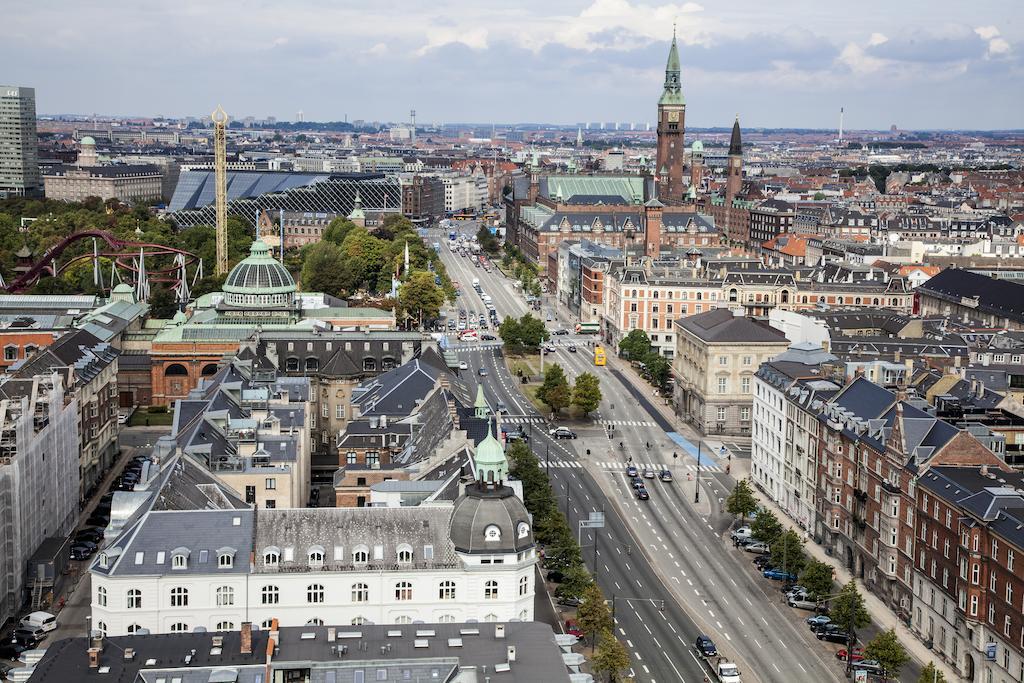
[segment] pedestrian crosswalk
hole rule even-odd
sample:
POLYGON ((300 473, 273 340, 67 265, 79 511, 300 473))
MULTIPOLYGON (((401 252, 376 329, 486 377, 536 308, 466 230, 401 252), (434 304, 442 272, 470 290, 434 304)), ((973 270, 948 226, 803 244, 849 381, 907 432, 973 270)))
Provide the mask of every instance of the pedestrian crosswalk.
POLYGON ((493 349, 502 346, 502 342, 484 342, 483 343, 461 344, 449 348, 454 351, 457 352, 465 352, 485 350, 493 349))
POLYGON ((657 427, 656 423, 649 421, 621 420, 611 420, 602 419, 595 421, 602 426, 617 426, 615 427, 623 426, 646 427, 657 427))
POLYGON ((551 460, 549 461, 542 461, 540 465, 545 466, 565 468, 582 468, 583 465, 579 462, 575 461, 551 460))
POLYGON ((546 424, 547 420, 540 416, 514 416, 504 415, 501 420, 502 423, 511 424, 546 424))
MULTIPOLYGON (((696 462, 688 462, 675 465, 668 465, 661 463, 646 463, 636 462, 632 463, 616 462, 612 462, 600 462, 596 463, 600 468, 611 470, 625 470, 631 464, 641 471, 645 469, 652 469, 656 472, 660 472, 664 470, 677 471, 682 469, 691 472, 697 472, 696 462)), ((723 470, 719 465, 701 465, 700 472, 722 472, 723 470)))

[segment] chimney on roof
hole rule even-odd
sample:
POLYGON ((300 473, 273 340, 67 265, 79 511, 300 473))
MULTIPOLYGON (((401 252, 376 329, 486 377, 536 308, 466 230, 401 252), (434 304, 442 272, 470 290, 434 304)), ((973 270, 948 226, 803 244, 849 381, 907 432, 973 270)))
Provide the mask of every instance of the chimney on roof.
POLYGON ((241 624, 240 637, 240 654, 247 655, 252 653, 252 622, 244 622, 241 624))
POLYGON ((980 475, 984 477, 988 477, 989 473, 989 470, 987 465, 982 465, 980 468, 980 475))
POLYGON ((978 380, 976 396, 980 399, 984 397, 985 389, 985 385, 983 380, 978 380))
POLYGON ((87 651, 88 654, 89 668, 96 669, 100 666, 100 655, 103 651, 104 647, 104 638, 101 631, 94 630, 90 630, 89 647, 87 651))

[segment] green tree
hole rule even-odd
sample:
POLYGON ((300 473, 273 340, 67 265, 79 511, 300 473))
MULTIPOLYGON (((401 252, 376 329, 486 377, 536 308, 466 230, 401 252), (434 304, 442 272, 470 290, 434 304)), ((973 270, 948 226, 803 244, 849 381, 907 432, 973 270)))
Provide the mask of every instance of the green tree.
POLYGON ((922 670, 917 682, 918 683, 947 683, 944 673, 936 666, 934 662, 929 662, 922 670))
POLYGON ((584 635, 592 639, 592 647, 596 642, 596 637, 603 631, 613 629, 611 614, 602 591, 596 583, 592 582, 586 589, 581 597, 583 604, 577 609, 577 622, 584 635))
POLYGON ((435 283, 435 278, 432 273, 425 271, 414 271, 399 290, 399 302, 402 308, 421 329, 425 320, 437 319, 444 300, 444 296, 441 290, 435 283))
POLYGON ((762 509, 753 520, 750 525, 753 537, 760 541, 770 544, 774 542, 783 532, 783 527, 774 513, 766 509, 762 509))
MULTIPOLYGON (((871 619, 863 597, 857 587, 855 581, 851 579, 848 583, 844 585, 839 594, 832 600, 830 612, 832 620, 842 628, 846 630, 850 637, 849 644, 856 642, 856 629, 863 628, 869 624, 871 619)), ((853 648, 848 648, 847 671, 851 669, 852 661, 850 657, 853 648)))
POLYGON ((790 529, 780 534, 771 545, 771 565, 777 567, 797 576, 807 560, 803 547, 803 541, 794 530, 790 529))
POLYGON ((411 232, 415 234, 415 229, 411 221, 401 214, 388 214, 384 218, 381 224, 374 231, 375 236, 389 241, 393 241, 400 235, 411 232))
POLYGON ((584 372, 577 377, 574 383, 572 394, 572 404, 578 407, 583 413, 586 416, 598 407, 602 399, 602 394, 600 388, 600 379, 595 375, 588 372, 584 372))
POLYGON ((322 240, 331 242, 338 246, 343 244, 345 239, 351 230, 357 227, 356 224, 346 218, 339 217, 332 220, 322 235, 322 240))
POLYGON ((500 249, 500 245, 498 240, 494 234, 485 226, 481 226, 478 231, 476 236, 481 249, 489 255, 497 255, 500 249))
POLYGON ((550 338, 550 334, 544 325, 543 321, 529 314, 525 314, 519 319, 521 342, 522 344, 532 350, 536 350, 542 343, 550 338))
POLYGON ((900 642, 894 629, 890 629, 879 633, 864 647, 865 658, 877 660, 883 668, 887 679, 898 679, 900 671, 910 658, 905 648, 900 642))
POLYGON ((833 587, 833 575, 834 571, 831 565, 810 558, 805 564, 802 572, 800 576, 800 584, 804 586, 809 592, 813 596, 821 597, 831 595, 833 587))
POLYGON ((511 316, 507 316, 501 323, 498 329, 499 335, 510 352, 517 353, 521 351, 523 346, 521 326, 519 320, 511 316))
POLYGON ((536 391, 537 397, 550 408, 554 415, 570 404, 571 396, 570 388, 563 369, 558 363, 552 363, 546 368, 542 385, 536 391))
POLYGON ((612 682, 617 681, 619 676, 625 673, 630 667, 631 662, 628 652, 623 645, 614 635, 609 628, 598 635, 598 646, 592 657, 592 670, 597 675, 608 674, 608 680, 612 682))
POLYGON ((730 514, 740 516, 743 523, 746 521, 746 517, 758 509, 758 503, 749 484, 744 478, 737 482, 732 491, 726 500, 726 511, 730 514))
POLYGON ((651 383, 655 386, 661 389, 665 389, 671 376, 671 364, 665 357, 653 351, 643 356, 643 362, 645 366, 645 373, 651 383))
POLYGON ((594 582, 590 574, 582 564, 568 568, 563 574, 563 581, 555 590, 556 597, 561 598, 581 598, 594 582))
POLYGON ((341 246, 343 261, 340 273, 344 290, 351 293, 361 289, 378 292, 382 279, 388 282, 384 289, 389 288, 390 274, 387 268, 387 258, 384 250, 388 243, 369 234, 365 228, 356 227, 349 232, 341 246))
POLYGON ((342 274, 345 260, 341 248, 329 241, 322 241, 304 247, 304 255, 300 281, 304 291, 322 292, 334 296, 343 296, 347 293, 346 282, 342 274))
POLYGON ((148 302, 150 306, 150 316, 159 319, 170 319, 178 312, 179 308, 173 292, 165 287, 159 286, 152 288, 148 302))
POLYGON ((625 336, 619 344, 619 351, 627 358, 631 360, 640 360, 651 352, 651 343, 649 338, 645 331, 641 329, 634 329, 625 336))

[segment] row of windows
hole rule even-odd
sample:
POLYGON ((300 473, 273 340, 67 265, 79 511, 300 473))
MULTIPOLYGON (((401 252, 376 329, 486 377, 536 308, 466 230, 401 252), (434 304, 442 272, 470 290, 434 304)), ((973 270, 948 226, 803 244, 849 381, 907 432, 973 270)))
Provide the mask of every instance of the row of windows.
MULTIPOLYGON (((230 586, 220 586, 215 589, 215 602, 218 607, 226 607, 235 605, 235 589, 230 586)), ((171 607, 189 607, 189 592, 187 588, 178 586, 170 588, 169 595, 171 607)), ((394 583, 394 601, 410 601, 414 599, 413 584, 407 580, 394 583)), ((306 599, 308 604, 323 604, 326 600, 326 587, 322 584, 310 584, 306 590, 306 599)), ((438 584, 437 600, 450 601, 457 599, 457 586, 455 581, 445 580, 438 584)), ((365 603, 370 601, 370 589, 368 584, 359 582, 351 586, 351 603, 365 603)), ((275 585, 266 585, 261 588, 261 605, 275 605, 280 603, 280 588, 275 585)), ((141 589, 130 589, 126 592, 125 609, 143 609, 143 595, 141 589)), ((497 580, 487 580, 484 584, 484 600, 497 600, 499 596, 499 588, 497 580)), ((101 585, 97 590, 97 606, 104 607, 108 606, 108 590, 101 585)), ((526 596, 529 591, 529 577, 523 576, 518 581, 518 597, 526 596)))
MULTIPOLYGON (((282 549, 274 547, 267 547, 263 553, 263 563, 270 567, 277 567, 282 561, 289 562, 294 561, 294 549, 289 547, 282 549)), ((306 554, 307 564, 313 568, 322 568, 325 562, 326 552, 322 546, 313 546, 308 549, 306 554)), ((396 561, 403 564, 412 563, 414 559, 414 551, 411 545, 403 544, 396 549, 396 561)), ((361 545, 354 548, 352 554, 352 562, 356 564, 364 564, 370 561, 370 550, 368 546, 361 545)), ((433 545, 425 545, 422 552, 424 560, 433 560, 433 545)), ((334 557, 336 562, 345 556, 344 548, 340 546, 334 546, 334 557)), ((374 546, 373 560, 383 560, 383 546, 374 546)), ((369 463, 371 452, 366 455, 369 463)), ((372 452, 372 456, 380 457, 376 453, 372 452)))

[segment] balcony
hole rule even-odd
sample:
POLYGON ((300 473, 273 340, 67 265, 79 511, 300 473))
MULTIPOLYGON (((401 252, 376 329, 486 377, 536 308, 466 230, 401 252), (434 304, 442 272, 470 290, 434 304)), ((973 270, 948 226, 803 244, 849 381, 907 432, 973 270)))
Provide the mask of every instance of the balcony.
POLYGON ((899 485, 888 480, 883 480, 882 487, 886 492, 894 494, 900 494, 901 492, 899 485))

